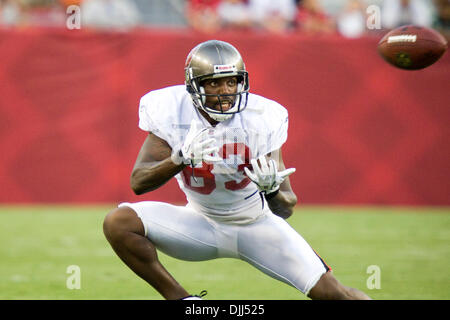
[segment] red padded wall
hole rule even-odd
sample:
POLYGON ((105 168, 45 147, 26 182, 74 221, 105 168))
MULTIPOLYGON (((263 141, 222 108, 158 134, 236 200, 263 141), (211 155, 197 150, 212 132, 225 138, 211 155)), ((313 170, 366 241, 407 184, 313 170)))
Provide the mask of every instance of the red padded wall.
POLYGON ((436 64, 422 71, 404 71, 395 69, 382 61, 376 54, 377 37, 351 40, 338 37, 270 36, 259 34, 224 34, 208 36, 186 32, 141 30, 130 33, 101 33, 58 30, 32 29, 22 31, 0 30, 0 203, 93 202, 116 202, 148 199, 183 203, 184 197, 173 180, 157 191, 140 196, 133 195, 129 187, 129 176, 145 134, 137 127, 139 98, 150 90, 183 82, 183 68, 186 55, 194 45, 211 37, 231 42, 241 51, 250 74, 251 90, 281 103, 290 111, 289 139, 284 148, 285 165, 298 168, 291 178, 292 184, 301 201, 310 204, 377 204, 450 205, 450 159, 449 126, 450 58, 448 53, 436 64))

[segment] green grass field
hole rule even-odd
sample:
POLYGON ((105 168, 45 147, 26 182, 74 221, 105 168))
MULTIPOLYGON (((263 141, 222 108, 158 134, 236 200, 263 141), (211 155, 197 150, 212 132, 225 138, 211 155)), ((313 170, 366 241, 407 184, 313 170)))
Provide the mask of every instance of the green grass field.
MULTIPOLYGON (((450 299, 450 276, 448 272, 450 261, 450 208, 335 207, 301 207, 288 221, 310 244, 333 269, 336 277, 344 284, 364 291, 375 299, 450 299), (381 272, 380 289, 367 289, 367 268, 372 265, 378 266, 381 272)), ((114 206, 0 206, 0 299, 161 299, 160 295, 124 265, 114 253, 102 234, 103 217, 114 206), (81 271, 81 288, 71 290, 66 287, 67 269, 71 265, 78 265, 81 271)), ((235 259, 221 259, 203 262, 185 262, 160 254, 163 264, 189 292, 198 293, 205 288, 208 292, 206 299, 236 299, 279 300, 306 299, 304 295, 285 284, 272 279, 245 263, 235 259)))

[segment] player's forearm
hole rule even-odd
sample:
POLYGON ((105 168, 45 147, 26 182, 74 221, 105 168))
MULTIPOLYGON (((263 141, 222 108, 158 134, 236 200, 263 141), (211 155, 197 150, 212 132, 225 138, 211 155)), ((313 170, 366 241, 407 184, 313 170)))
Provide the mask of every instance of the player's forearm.
POLYGON ((184 164, 176 165, 170 158, 157 162, 147 163, 143 163, 136 167, 134 169, 131 175, 130 182, 131 187, 135 194, 139 195, 156 189, 163 185, 174 176, 182 170, 183 170, 186 165, 184 164))
POLYGON ((269 207, 273 213, 285 219, 289 218, 292 214, 295 206, 297 202, 297 197, 293 192, 287 191, 282 191, 280 190, 275 197, 267 199, 269 207))

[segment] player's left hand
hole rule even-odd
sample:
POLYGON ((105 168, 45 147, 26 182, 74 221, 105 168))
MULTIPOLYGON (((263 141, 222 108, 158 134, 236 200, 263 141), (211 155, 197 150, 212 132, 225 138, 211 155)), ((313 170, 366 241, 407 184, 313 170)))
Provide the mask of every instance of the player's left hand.
POLYGON ((274 192, 278 190, 281 183, 291 174, 297 170, 294 168, 290 168, 282 171, 278 171, 278 163, 273 159, 267 160, 265 156, 261 156, 257 159, 253 159, 249 162, 251 162, 253 169, 252 173, 246 166, 244 169, 245 172, 249 179, 250 179, 257 185, 259 190, 267 195, 274 192))

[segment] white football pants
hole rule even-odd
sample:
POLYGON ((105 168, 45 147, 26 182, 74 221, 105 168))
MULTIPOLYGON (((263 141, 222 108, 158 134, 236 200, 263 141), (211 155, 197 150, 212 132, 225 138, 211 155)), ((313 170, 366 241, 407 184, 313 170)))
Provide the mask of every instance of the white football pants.
POLYGON ((134 203, 122 203, 118 207, 127 206, 134 210, 143 222, 146 237, 154 244, 157 249, 174 258, 190 261, 199 261, 225 257, 236 258, 243 260, 270 276, 294 287, 306 294, 313 288, 322 275, 330 269, 301 236, 286 221, 267 210, 265 216, 252 223, 243 225, 227 224, 215 221, 196 211, 189 206, 176 206, 161 202, 145 201, 134 203))

